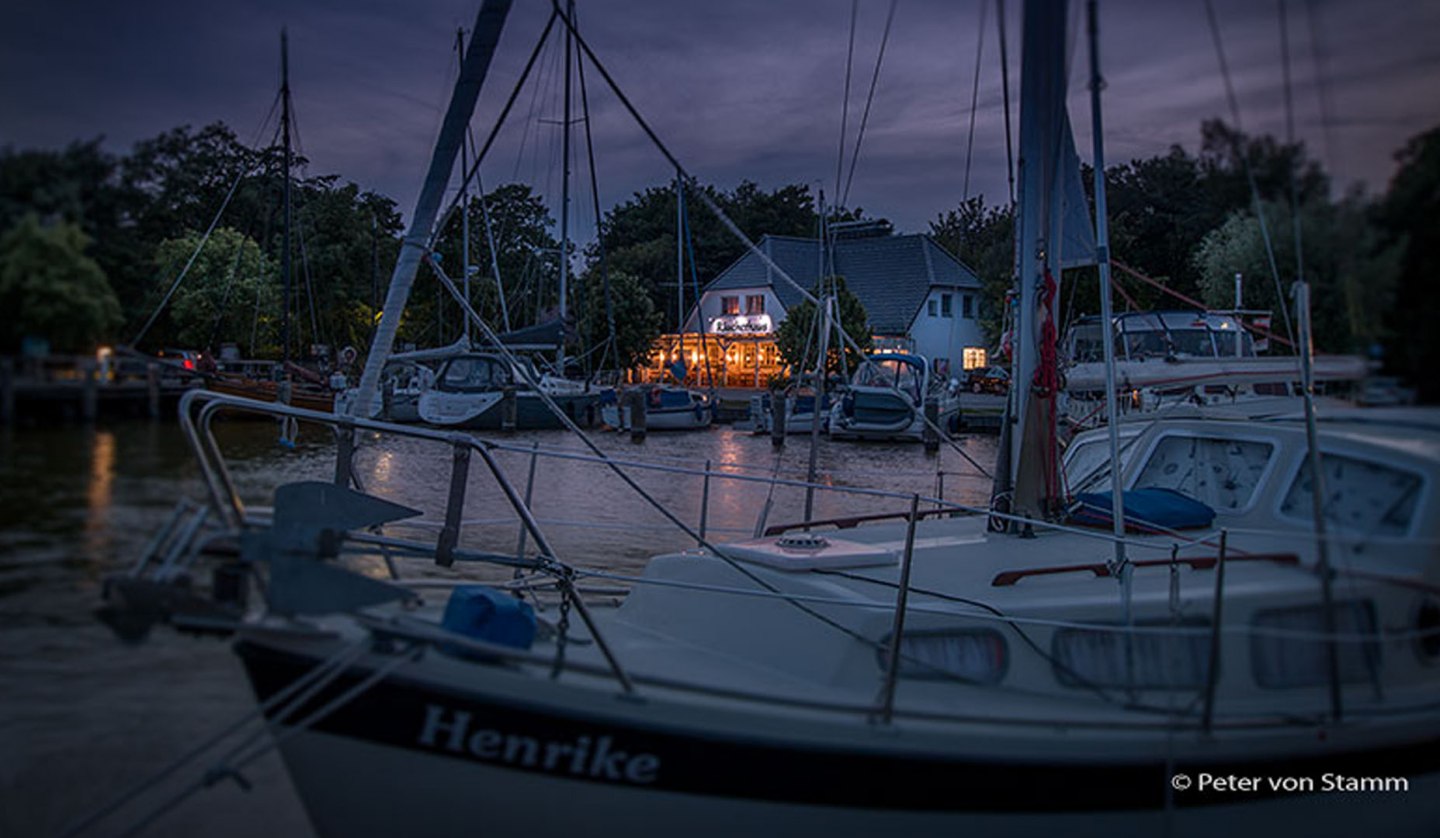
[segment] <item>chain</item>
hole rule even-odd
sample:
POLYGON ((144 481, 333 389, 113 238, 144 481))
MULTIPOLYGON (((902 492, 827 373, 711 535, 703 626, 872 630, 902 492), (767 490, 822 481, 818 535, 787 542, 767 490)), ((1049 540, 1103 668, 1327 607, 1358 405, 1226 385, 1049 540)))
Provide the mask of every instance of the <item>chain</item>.
POLYGON ((562 596, 559 608, 559 616, 556 627, 555 656, 552 666, 551 675, 552 680, 558 678, 563 667, 568 639, 569 617, 572 604, 572 599, 575 595, 573 584, 573 570, 565 566, 559 571, 558 581, 562 596))

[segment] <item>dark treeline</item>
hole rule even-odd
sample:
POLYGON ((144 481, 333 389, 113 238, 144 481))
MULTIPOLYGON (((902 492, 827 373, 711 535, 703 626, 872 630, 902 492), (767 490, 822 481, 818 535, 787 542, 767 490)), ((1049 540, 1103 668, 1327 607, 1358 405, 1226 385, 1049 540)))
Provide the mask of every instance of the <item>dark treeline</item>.
MULTIPOLYGON (((1311 287, 1317 350, 1381 356, 1388 371, 1405 376, 1427 402, 1440 398, 1440 378, 1433 374, 1440 352, 1432 322, 1440 312, 1440 295, 1434 279, 1440 252, 1440 127, 1414 138, 1396 156, 1399 167, 1384 195, 1368 196, 1357 190, 1333 197, 1329 177, 1301 144, 1285 145, 1269 137, 1248 137, 1215 120, 1202 125, 1200 152, 1193 155, 1176 145, 1167 153, 1108 168, 1106 180, 1112 258, 1185 297, 1219 309, 1234 307, 1234 274, 1244 275, 1244 307, 1274 310, 1274 329, 1284 335, 1281 309, 1289 304, 1289 289, 1298 272, 1294 207, 1300 219, 1299 258, 1311 287)), ((931 234, 978 272, 985 286, 982 316, 989 336, 998 336, 1005 292, 1012 286, 1013 218, 1009 206, 988 206, 977 197, 931 222, 931 234)), ((1116 310, 1189 307, 1180 298, 1115 270, 1116 310)), ((1065 272, 1060 304, 1062 319, 1099 311, 1097 274, 1093 268, 1065 272)), ((1083 173, 1093 203, 1093 169, 1083 173)))
MULTIPOLYGON (((278 148, 249 150, 222 123, 199 129, 179 128, 136 144, 127 155, 107 152, 99 139, 56 150, 0 150, 0 303, 10 315, 0 327, 0 352, 13 353, 27 334, 48 337, 55 351, 89 351, 98 341, 130 343, 187 264, 233 186, 228 206, 176 293, 138 347, 212 348, 233 341, 248 355, 279 355, 282 157, 278 148)), ((1429 401, 1440 395, 1430 369, 1440 352, 1430 320, 1440 311, 1432 279, 1440 238, 1440 128, 1417 137, 1398 153, 1399 170, 1383 195, 1333 194, 1329 177, 1302 146, 1242 135, 1215 120, 1203 126, 1198 154, 1174 146, 1168 153, 1112 167, 1106 172, 1113 258, 1176 292, 1218 309, 1233 306, 1233 275, 1245 275, 1245 307, 1279 311, 1297 270, 1293 208, 1298 205, 1304 274, 1312 283, 1317 343, 1323 352, 1381 352, 1388 368, 1407 377, 1429 401)), ((291 350, 302 356, 311 343, 365 347, 399 246, 402 219, 393 200, 331 175, 311 175, 300 159, 293 184, 291 350)), ((621 366, 641 358, 657 333, 676 328, 677 212, 674 185, 656 185, 605 211, 598 239, 572 257, 572 331, 579 356, 596 364, 613 315, 621 366)), ((524 184, 505 184, 470 200, 472 305, 495 328, 530 326, 558 308, 560 249, 556 221, 541 196, 524 184)), ((978 272, 985 287, 981 316, 994 339, 1013 263, 1012 209, 973 198, 938 216, 928 231, 978 272)), ((703 187, 748 236, 817 234, 816 208, 806 187, 786 184, 770 192, 744 181, 732 191, 703 187)), ((686 299, 744 253, 744 247, 692 193, 687 198, 686 299)), ((459 310, 424 269, 402 325, 401 339, 423 345, 447 344, 462 332, 459 310)), ((1095 271, 1067 271, 1061 297, 1062 318, 1098 311, 1095 271)), ((1117 308, 1183 307, 1183 302, 1116 270, 1117 308)), ((459 280, 461 214, 450 215, 438 244, 441 264, 459 280)), ((857 209, 835 216, 847 220, 864 217, 857 209)))

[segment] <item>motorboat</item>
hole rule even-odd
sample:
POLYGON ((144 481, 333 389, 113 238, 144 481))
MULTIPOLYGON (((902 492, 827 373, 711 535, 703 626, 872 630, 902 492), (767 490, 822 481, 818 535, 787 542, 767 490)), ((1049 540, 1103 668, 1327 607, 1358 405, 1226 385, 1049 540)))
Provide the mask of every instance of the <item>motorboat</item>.
MULTIPOLYGON (((659 431, 698 430, 710 427, 715 416, 711 397, 703 392, 673 385, 640 385, 645 413, 645 429, 659 431)), ((632 426, 631 415, 633 403, 629 401, 631 390, 611 389, 601 395, 603 423, 619 430, 630 430, 632 426)))
POLYGON ((920 441, 926 428, 926 404, 934 404, 934 420, 942 426, 959 411, 959 402, 954 390, 941 383, 932 383, 930 365, 924 356, 906 353, 875 353, 861 362, 848 388, 829 414, 829 433, 833 439, 878 439, 920 441))
MULTIPOLYGON (((1299 361, 1295 355, 1259 355, 1253 333, 1236 313, 1200 311, 1145 311, 1115 315, 1112 320, 1115 350, 1114 374, 1123 412, 1159 412, 1180 405, 1235 405, 1258 416, 1293 411, 1299 406, 1299 361)), ((1069 424, 1078 431, 1101 424, 1106 384, 1105 366, 1100 355, 1100 317, 1081 317, 1067 332, 1063 342, 1068 361, 1064 369, 1063 411, 1069 424)), ((1317 355, 1314 360, 1314 378, 1319 385, 1340 390, 1367 377, 1369 365, 1359 356, 1317 355)))

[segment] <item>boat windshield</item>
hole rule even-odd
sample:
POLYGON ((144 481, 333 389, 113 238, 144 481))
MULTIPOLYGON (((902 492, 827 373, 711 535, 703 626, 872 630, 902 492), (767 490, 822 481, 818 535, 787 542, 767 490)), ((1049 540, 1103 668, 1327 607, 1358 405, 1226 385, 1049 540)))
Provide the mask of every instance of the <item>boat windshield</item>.
POLYGON ((506 386, 512 382, 504 367, 495 360, 487 357, 463 357, 452 359, 446 367, 441 383, 443 389, 452 391, 475 392, 506 386))
POLYGON ((923 395, 923 369, 910 359, 891 357, 868 360, 857 372, 854 384, 858 386, 889 388, 893 387, 908 395, 918 399, 923 395))

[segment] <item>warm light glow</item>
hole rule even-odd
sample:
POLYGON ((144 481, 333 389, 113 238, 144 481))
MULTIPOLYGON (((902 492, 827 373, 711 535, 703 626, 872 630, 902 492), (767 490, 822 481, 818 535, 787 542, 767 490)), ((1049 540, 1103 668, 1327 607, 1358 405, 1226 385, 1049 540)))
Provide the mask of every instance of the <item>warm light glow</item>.
POLYGON ((966 371, 983 367, 987 365, 987 353, 985 349, 981 347, 965 347, 963 350, 962 361, 962 368, 966 371))

